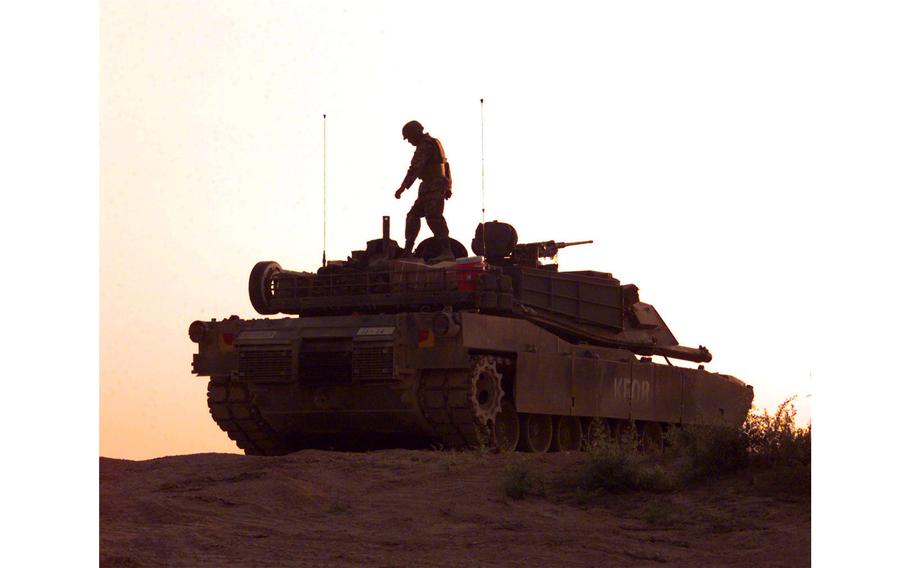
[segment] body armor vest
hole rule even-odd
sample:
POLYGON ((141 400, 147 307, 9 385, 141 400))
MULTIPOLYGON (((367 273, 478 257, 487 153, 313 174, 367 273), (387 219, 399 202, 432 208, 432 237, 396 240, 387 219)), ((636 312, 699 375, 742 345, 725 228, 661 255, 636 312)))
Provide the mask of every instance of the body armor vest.
POLYGON ((444 177, 450 180, 451 176, 449 167, 442 144, 438 139, 430 137, 435 146, 436 150, 433 156, 426 164, 419 173, 418 177, 423 181, 437 177, 444 177))

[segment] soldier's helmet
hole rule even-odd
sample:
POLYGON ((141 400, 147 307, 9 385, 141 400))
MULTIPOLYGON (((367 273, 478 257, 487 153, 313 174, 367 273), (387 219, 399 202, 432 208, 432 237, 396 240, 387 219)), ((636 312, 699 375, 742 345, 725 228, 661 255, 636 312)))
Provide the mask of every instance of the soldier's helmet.
POLYGON ((418 136, 422 134, 424 130, 422 125, 416 120, 412 120, 404 125, 402 131, 403 139, 407 139, 412 136, 418 136))

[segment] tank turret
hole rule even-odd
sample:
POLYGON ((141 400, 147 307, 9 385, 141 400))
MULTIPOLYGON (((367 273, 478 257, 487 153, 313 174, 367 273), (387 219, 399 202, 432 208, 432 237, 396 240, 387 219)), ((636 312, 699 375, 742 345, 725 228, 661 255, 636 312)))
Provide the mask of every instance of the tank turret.
MULTIPOLYGON (((481 312, 527 319, 570 341, 628 349, 642 356, 656 355, 702 363, 711 361, 711 353, 703 345, 696 348, 680 346, 670 330, 653 305, 641 302, 635 284, 622 284, 609 273, 590 271, 559 272, 556 264, 542 265, 541 259, 554 257, 562 248, 590 243, 594 241, 564 242, 548 241, 520 244, 513 226, 496 221, 478 226, 472 245, 472 251, 479 255, 488 250, 491 256, 465 257, 464 246, 454 240, 453 250, 459 250, 461 258, 454 261, 430 264, 420 259, 402 259, 400 246, 388 237, 388 220, 384 217, 384 238, 369 241, 365 250, 352 252, 346 261, 332 261, 314 273, 286 271, 273 261, 260 262, 251 271, 249 284, 251 304, 263 316, 279 313, 302 316, 351 313, 379 313, 390 310, 421 309, 475 309, 481 312)), ((434 257, 435 247, 426 244, 427 257, 434 257)))

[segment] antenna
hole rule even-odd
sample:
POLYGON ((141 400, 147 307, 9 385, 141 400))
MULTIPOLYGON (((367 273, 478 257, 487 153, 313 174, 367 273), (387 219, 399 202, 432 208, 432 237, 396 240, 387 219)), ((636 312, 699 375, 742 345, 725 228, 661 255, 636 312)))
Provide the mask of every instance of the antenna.
POLYGON ((486 253, 485 230, 485 185, 484 152, 484 129, 483 104, 484 100, 482 97, 480 101, 481 137, 481 183, 482 205, 482 226, 481 231, 482 243, 484 254, 486 253))
POLYGON ((326 191, 326 114, 323 114, 323 155, 323 187, 324 191, 323 200, 323 243, 322 266, 326 266, 326 201, 327 192, 326 191))

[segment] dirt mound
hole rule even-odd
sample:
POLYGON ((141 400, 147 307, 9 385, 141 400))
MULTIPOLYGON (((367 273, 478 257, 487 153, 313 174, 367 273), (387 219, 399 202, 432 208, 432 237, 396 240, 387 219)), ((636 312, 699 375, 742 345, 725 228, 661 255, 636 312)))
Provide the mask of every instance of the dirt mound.
POLYGON ((585 459, 585 454, 501 455, 480 453, 393 450, 354 454, 308 450, 284 457, 251 457, 227 454, 203 454, 134 461, 100 458, 100 524, 101 566, 223 566, 613 566, 643 566, 665 563, 676 566, 808 566, 810 561, 810 503, 785 502, 756 494, 745 479, 728 479, 666 494, 636 493, 606 497, 581 505, 564 482, 585 459), (507 464, 521 458, 547 482, 547 494, 516 501, 505 496, 502 485, 507 464))

